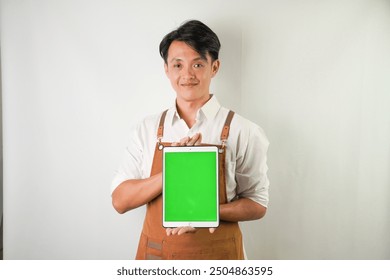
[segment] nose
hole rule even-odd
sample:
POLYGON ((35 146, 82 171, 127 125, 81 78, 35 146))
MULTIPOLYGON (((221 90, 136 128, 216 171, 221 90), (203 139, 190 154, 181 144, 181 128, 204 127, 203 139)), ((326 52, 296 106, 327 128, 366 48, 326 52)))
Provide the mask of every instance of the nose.
POLYGON ((195 77, 195 73, 193 68, 189 66, 190 67, 184 67, 183 70, 183 78, 189 79, 193 79, 195 77))

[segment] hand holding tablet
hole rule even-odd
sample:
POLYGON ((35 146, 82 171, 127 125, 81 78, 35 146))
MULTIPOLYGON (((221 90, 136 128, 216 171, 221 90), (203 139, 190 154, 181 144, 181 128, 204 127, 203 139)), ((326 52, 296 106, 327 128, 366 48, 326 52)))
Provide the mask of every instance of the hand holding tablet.
POLYGON ((190 137, 188 136, 181 139, 180 142, 176 142, 172 143, 172 146, 192 146, 201 145, 202 137, 201 133, 196 133, 194 136, 190 137))
MULTIPOLYGON (((197 231, 197 228, 189 227, 188 226, 186 227, 168 228, 166 228, 166 230, 167 236, 174 235, 181 235, 187 233, 193 233, 197 231)), ((209 232, 212 233, 217 229, 215 228, 209 228, 209 232)))

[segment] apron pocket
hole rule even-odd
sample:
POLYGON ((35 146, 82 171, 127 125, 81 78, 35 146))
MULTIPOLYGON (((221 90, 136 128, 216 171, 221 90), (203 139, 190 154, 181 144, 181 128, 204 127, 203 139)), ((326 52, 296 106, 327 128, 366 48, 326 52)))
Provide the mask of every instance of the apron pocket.
POLYGON ((168 259, 171 260, 224 260, 231 259, 233 258, 229 258, 229 252, 225 251, 222 251, 218 252, 201 252, 197 253, 185 252, 177 252, 172 254, 168 259))
POLYGON ((234 260, 239 259, 238 252, 237 253, 236 243, 234 238, 230 238, 228 239, 207 241, 199 247, 199 242, 197 245, 187 244, 164 244, 167 250, 167 259, 170 260, 234 260))

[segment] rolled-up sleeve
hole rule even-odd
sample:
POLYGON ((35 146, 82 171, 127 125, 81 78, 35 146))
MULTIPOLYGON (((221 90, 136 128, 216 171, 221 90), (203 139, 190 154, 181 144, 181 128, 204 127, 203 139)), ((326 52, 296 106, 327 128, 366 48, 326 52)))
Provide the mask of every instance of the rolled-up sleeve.
POLYGON ((269 196, 269 180, 267 176, 268 167, 267 164, 267 153, 269 145, 269 142, 263 130, 256 125, 254 125, 243 131, 238 144, 238 151, 236 161, 236 170, 235 177, 237 184, 237 195, 240 197, 246 197, 266 207, 268 206, 269 196))
POLYGON ((115 174, 111 184, 111 193, 123 182, 130 179, 142 179, 142 172, 141 168, 143 164, 143 148, 142 143, 139 136, 140 135, 139 130, 140 130, 139 126, 135 126, 132 130, 130 134, 130 139, 129 143, 126 148, 123 156, 122 161, 119 167, 115 172, 115 174))

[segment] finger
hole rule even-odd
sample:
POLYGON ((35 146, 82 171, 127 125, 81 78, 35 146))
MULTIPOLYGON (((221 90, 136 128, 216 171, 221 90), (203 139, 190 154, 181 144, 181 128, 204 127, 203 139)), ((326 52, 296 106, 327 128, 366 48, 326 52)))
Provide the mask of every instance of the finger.
POLYGON ((172 228, 166 228, 166 232, 167 236, 170 236, 172 233, 172 228))
POLYGON ((187 227, 183 227, 171 228, 170 231, 170 235, 176 235, 176 234, 180 235, 185 233, 192 232, 196 231, 196 229, 192 227, 188 226, 187 227))
POLYGON ((190 139, 191 138, 187 136, 187 137, 182 138, 179 143, 180 146, 186 146, 188 142, 190 139))
POLYGON ((187 146, 192 146, 196 144, 199 139, 200 137, 201 139, 200 133, 196 133, 192 138, 190 138, 187 144, 187 146))
POLYGON ((187 233, 192 233, 196 231, 196 229, 192 227, 188 226, 186 227, 181 227, 178 232, 178 236, 179 235, 187 233))
POLYGON ((209 231, 211 234, 215 232, 216 228, 209 228, 209 231))
POLYGON ((194 145, 201 145, 202 140, 202 136, 200 132, 199 135, 198 139, 195 143, 194 145))
POLYGON ((171 231, 171 235, 175 235, 179 232, 180 228, 180 227, 176 228, 172 228, 171 231))

